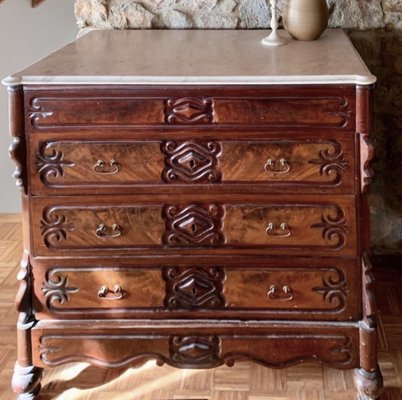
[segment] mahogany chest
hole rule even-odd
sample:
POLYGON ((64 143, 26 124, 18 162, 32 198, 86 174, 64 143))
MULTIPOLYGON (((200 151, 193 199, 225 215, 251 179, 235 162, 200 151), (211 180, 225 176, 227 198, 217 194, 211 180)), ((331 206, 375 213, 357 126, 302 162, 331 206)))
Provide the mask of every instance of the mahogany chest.
POLYGON ((42 370, 73 361, 83 361, 104 368, 136 367, 151 359, 180 368, 211 368, 248 359, 278 369, 312 359, 339 369, 355 369, 358 399, 378 399, 382 384, 376 356, 376 325, 369 251, 369 218, 366 191, 373 175, 368 165, 374 154, 370 139, 373 78, 342 31, 329 30, 316 42, 293 42, 281 48, 267 49, 260 45, 261 32, 195 31, 92 32, 27 69, 6 79, 10 98, 11 156, 17 164, 15 176, 22 195, 24 222, 24 250, 19 277, 21 283, 17 298, 19 352, 12 385, 21 400, 38 398, 42 370))

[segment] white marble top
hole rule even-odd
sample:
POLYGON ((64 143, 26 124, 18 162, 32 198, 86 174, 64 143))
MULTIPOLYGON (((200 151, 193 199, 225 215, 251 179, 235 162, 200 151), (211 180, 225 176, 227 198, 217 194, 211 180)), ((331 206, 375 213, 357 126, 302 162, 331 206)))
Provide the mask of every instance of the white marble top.
POLYGON ((29 67, 3 80, 4 85, 33 84, 307 84, 357 84, 366 85, 374 83, 376 79, 370 72, 358 54, 345 33, 341 30, 328 30, 316 41, 305 42, 290 40, 289 44, 279 47, 263 47, 260 40, 270 32, 258 30, 127 30, 123 31, 93 31, 29 67))

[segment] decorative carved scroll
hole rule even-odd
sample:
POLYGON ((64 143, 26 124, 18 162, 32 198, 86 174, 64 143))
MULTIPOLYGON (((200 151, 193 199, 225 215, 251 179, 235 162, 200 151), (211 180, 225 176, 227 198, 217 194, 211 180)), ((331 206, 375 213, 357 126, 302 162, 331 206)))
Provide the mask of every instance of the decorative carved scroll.
POLYGON ((329 149, 326 149, 319 152, 319 159, 314 159, 309 161, 310 164, 316 165, 320 165, 320 172, 322 176, 330 176, 335 173, 334 183, 339 183, 345 170, 348 165, 348 163, 344 155, 341 144, 335 141, 330 141, 330 144, 333 146, 333 150, 329 149))
POLYGON ((32 98, 30 102, 30 107, 28 111, 28 115, 30 119, 31 123, 31 125, 35 127, 36 126, 43 120, 53 115, 52 111, 46 109, 42 102, 45 99, 37 98, 32 98))
POLYGON ((13 140, 9 148, 9 153, 10 157, 14 162, 16 166, 13 177, 16 181, 16 185, 22 192, 27 193, 26 153, 26 146, 24 124, 24 116, 23 91, 22 86, 8 87, 9 98, 10 120, 10 135, 12 136, 13 140))
POLYGON ((225 277, 225 272, 223 268, 215 267, 199 267, 189 268, 169 267, 164 269, 163 276, 166 283, 166 296, 164 302, 166 307, 173 309, 197 309, 201 308, 209 309, 224 308, 226 304, 223 292, 223 284, 225 277))
POLYGON ((371 140, 369 135, 360 135, 360 146, 361 168, 361 189, 362 193, 367 192, 369 186, 372 182, 374 173, 370 166, 373 159, 374 159, 375 153, 374 147, 371 140))
POLYGON ((340 120, 339 126, 343 128, 347 127, 353 114, 353 112, 349 104, 348 99, 349 98, 341 96, 336 98, 338 102, 337 106, 336 111, 330 111, 329 110, 328 115, 340 117, 341 122, 340 120))
POLYGON ((216 141, 186 141, 184 142, 168 141, 161 144, 162 151, 165 156, 165 167, 162 174, 163 180, 168 183, 184 182, 188 183, 195 182, 220 183, 222 174, 218 167, 218 158, 222 151, 222 147, 220 143, 216 141))
POLYGON ((68 236, 68 232, 74 231, 76 229, 74 223, 69 223, 67 217, 61 214, 58 214, 57 210, 47 207, 43 212, 41 223, 41 231, 45 245, 49 248, 53 248, 55 243, 66 240, 68 236))
POLYGON ((341 270, 337 269, 333 269, 331 274, 323 278, 322 286, 313 287, 313 291, 322 294, 324 301, 328 302, 333 305, 336 306, 336 310, 340 310, 344 309, 346 305, 346 301, 348 293, 347 282, 344 274, 341 270))
POLYGON ((49 309, 52 309, 52 304, 56 303, 63 304, 70 300, 70 294, 79 292, 79 288, 75 287, 69 287, 69 281, 68 277, 63 275, 57 270, 51 270, 46 275, 46 280, 43 284, 42 291, 46 299, 46 303, 49 309))
POLYGON ((169 348, 170 346, 170 356, 173 363, 183 367, 211 368, 222 364, 220 357, 221 345, 219 337, 215 336, 174 336, 170 338, 169 348))
POLYGON ((214 114, 213 99, 201 97, 203 98, 183 97, 185 98, 172 99, 168 99, 165 104, 165 122, 173 124, 208 124, 213 122, 214 118, 214 114))
POLYGON ((53 147, 56 144, 49 142, 51 143, 43 143, 39 146, 38 151, 36 164, 41 181, 45 184, 49 184, 49 181, 53 179, 64 175, 64 167, 73 167, 75 164, 72 162, 64 160, 64 156, 63 152, 51 147, 53 147))
MULTIPOLYGON (((355 355, 356 351, 354 340, 350 335, 345 333, 335 334, 329 333, 315 334, 307 332, 288 333, 282 332, 240 335, 240 334, 210 335, 206 334, 192 335, 155 335, 156 329, 152 335, 119 333, 101 334, 94 332, 90 334, 79 333, 73 334, 63 333, 55 335, 42 335, 38 344, 40 359, 44 365, 53 367, 72 362, 87 362, 93 365, 110 368, 125 368, 143 363, 148 360, 156 360, 158 365, 166 364, 179 368, 212 368, 225 364, 232 367, 236 361, 253 361, 271 367, 282 368, 292 366, 308 360, 317 360, 323 363, 337 368, 348 369, 357 365, 355 355), (88 343, 92 341, 102 345, 102 351, 95 355, 83 352, 75 353, 71 352, 69 345, 72 341, 79 343, 88 343), (286 352, 275 353, 278 347, 288 348, 286 352), (293 346, 296 340, 300 345, 293 346)), ((83 348, 88 349, 88 346, 79 346, 83 348)))
POLYGON ((313 224, 310 228, 317 228, 322 229, 322 238, 326 240, 331 241, 337 238, 337 242, 330 247, 337 250, 344 246, 346 242, 347 228, 346 223, 346 219, 343 210, 336 206, 336 214, 334 218, 329 214, 322 214, 321 219, 322 223, 313 224))
POLYGON ((162 215, 166 224, 165 232, 162 240, 164 245, 177 246, 189 245, 192 246, 215 246, 224 244, 225 240, 222 230, 223 224, 224 208, 220 205, 215 204, 203 205, 193 204, 184 206, 174 205, 168 205, 163 208, 162 215))

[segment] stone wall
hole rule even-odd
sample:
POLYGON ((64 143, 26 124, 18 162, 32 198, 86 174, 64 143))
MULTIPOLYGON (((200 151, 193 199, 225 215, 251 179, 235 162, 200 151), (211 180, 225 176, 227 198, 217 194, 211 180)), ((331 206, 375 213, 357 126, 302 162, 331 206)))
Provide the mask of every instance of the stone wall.
MULTIPOLYGON (((402 0, 328 0, 331 12, 330 27, 341 27, 347 29, 353 42, 372 71, 379 79, 376 92, 374 141, 377 149, 377 158, 373 165, 376 176, 370 196, 372 214, 373 248, 376 253, 402 253, 402 0)), ((180 28, 199 28, 256 29, 269 27, 270 13, 266 0, 76 0, 75 9, 77 23, 82 33, 92 29, 180 28)), ((279 0, 281 10, 285 0, 279 0)))

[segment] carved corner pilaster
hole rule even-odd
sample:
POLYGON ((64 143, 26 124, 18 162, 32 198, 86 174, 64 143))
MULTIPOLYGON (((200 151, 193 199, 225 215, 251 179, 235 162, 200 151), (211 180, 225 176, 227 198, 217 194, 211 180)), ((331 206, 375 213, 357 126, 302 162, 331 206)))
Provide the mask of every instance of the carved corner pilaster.
POLYGON ((362 259, 362 277, 363 299, 363 319, 360 324, 360 365, 363 370, 373 374, 378 368, 377 345, 377 311, 375 302, 374 285, 374 277, 372 271, 372 267, 367 253, 364 253, 362 259))
POLYGON ((13 139, 9 149, 9 154, 12 160, 15 162, 16 166, 13 176, 16 180, 16 185, 23 193, 27 194, 26 150, 26 146, 24 124, 24 111, 23 90, 22 86, 8 86, 9 98, 9 124, 10 134, 13 139))
POLYGON ((356 106, 357 110, 356 115, 356 130, 359 136, 360 148, 360 169, 361 193, 367 192, 368 188, 372 181, 374 175, 370 165, 375 156, 374 147, 370 138, 372 132, 373 118, 373 92, 374 86, 370 85, 368 86, 357 86, 356 99, 356 106))

